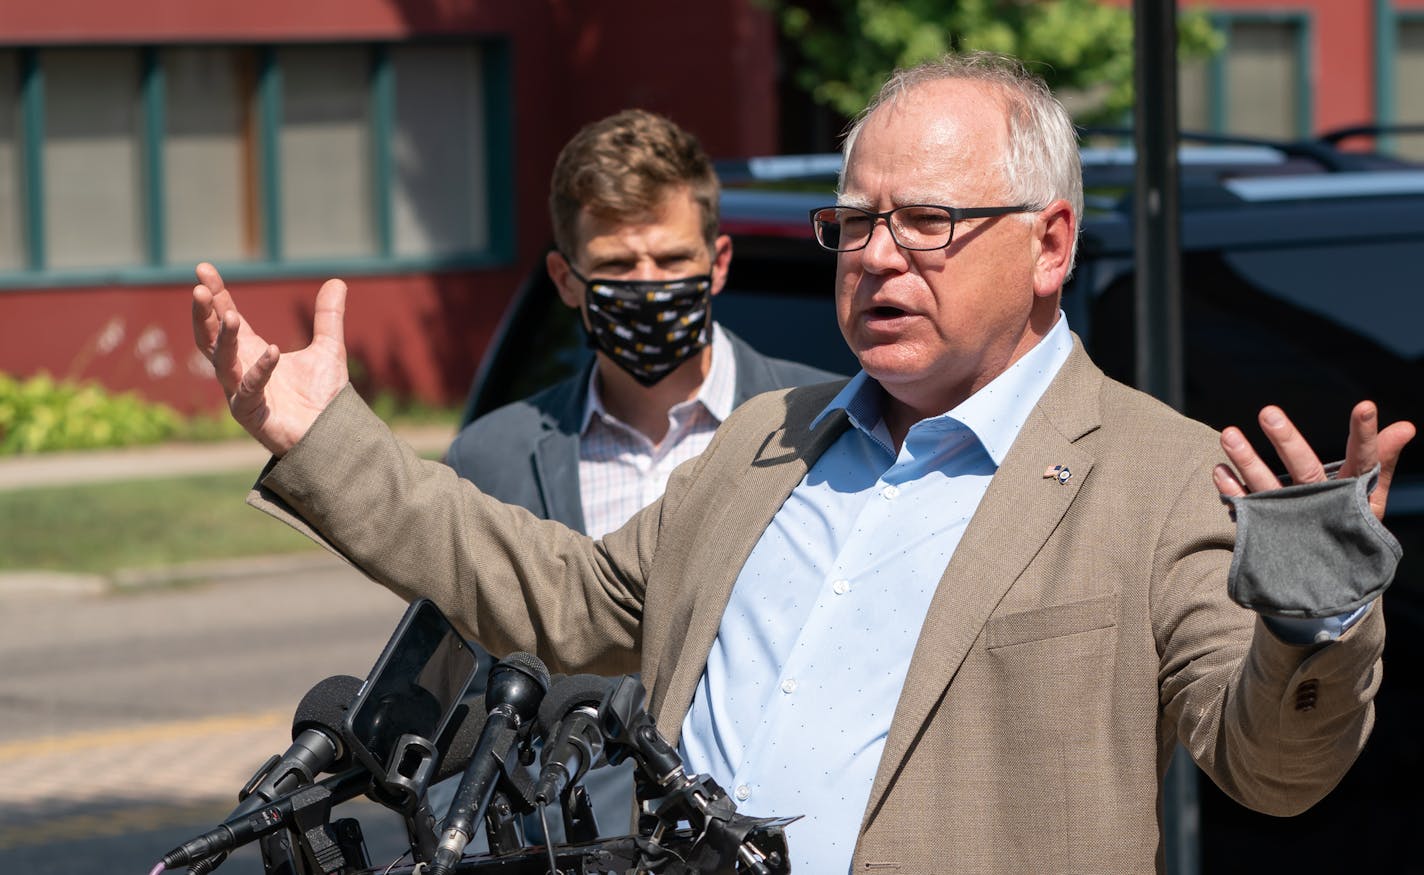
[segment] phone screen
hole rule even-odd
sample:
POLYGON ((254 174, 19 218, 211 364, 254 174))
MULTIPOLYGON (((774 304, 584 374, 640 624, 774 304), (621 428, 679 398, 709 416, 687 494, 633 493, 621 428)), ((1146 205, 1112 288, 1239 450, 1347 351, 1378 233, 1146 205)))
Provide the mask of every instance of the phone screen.
POLYGON ((422 599, 411 604, 358 694, 346 721, 346 734, 355 756, 372 772, 381 776, 391 769, 398 741, 405 735, 415 735, 435 744, 473 677, 478 663, 474 653, 432 601, 422 599))

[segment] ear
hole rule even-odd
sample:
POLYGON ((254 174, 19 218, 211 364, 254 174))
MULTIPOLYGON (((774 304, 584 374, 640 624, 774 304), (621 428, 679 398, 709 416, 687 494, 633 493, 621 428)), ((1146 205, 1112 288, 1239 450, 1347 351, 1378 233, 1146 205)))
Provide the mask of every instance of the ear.
POLYGON ((546 269, 558 292, 561 300, 566 306, 576 309, 580 308, 584 298, 583 284, 574 277, 568 263, 562 254, 555 250, 551 250, 546 256, 546 269))
POLYGON ((732 256, 732 239, 727 235, 719 235, 714 242, 711 272, 712 280, 711 295, 717 295, 724 287, 727 277, 732 256))
POLYGON ((1033 277, 1035 295, 1041 297, 1053 296, 1060 292, 1072 265, 1073 250, 1077 232, 1077 221, 1067 200, 1060 199, 1053 201, 1035 217, 1033 232, 1034 262, 1033 277))

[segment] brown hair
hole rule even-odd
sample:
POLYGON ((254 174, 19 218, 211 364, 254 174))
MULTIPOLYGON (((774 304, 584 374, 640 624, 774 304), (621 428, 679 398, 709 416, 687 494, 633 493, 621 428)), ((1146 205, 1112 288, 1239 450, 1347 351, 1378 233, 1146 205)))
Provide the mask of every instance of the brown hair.
POLYGON ((663 116, 637 109, 627 110, 586 125, 561 150, 553 171, 549 201, 555 244, 566 257, 572 257, 577 247, 577 220, 584 207, 597 217, 619 220, 647 215, 675 188, 686 185, 702 212, 704 238, 711 247, 717 234, 719 183, 710 161, 695 137, 663 116))

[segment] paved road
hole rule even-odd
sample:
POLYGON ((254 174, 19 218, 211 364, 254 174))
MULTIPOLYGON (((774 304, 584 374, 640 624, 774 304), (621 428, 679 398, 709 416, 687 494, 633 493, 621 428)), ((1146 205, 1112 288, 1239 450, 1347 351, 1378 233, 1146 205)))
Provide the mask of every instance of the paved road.
MULTIPOLYGON (((236 791, 266 758, 287 748, 294 706, 314 683, 335 673, 365 677, 405 608, 401 600, 332 559, 307 557, 305 568, 213 584, 115 594, 48 592, 0 599, 0 873, 85 875, 103 873, 146 873, 165 851, 219 821, 234 804, 236 791)), ((400 844, 394 819, 370 803, 352 803, 347 813, 385 823, 369 838, 374 862, 400 844)), ((234 875, 262 872, 255 854, 236 855, 220 871, 234 875)))

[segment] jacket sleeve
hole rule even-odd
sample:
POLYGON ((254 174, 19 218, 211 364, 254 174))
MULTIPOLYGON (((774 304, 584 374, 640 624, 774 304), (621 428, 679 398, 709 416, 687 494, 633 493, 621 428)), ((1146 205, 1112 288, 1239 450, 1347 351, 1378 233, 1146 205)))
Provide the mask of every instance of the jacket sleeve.
POLYGON ((422 460, 396 438, 348 386, 329 406, 298 445, 266 467, 248 502, 300 530, 403 598, 431 597, 465 634, 497 655, 520 650, 536 653, 554 672, 620 674, 637 670, 645 573, 655 545, 660 503, 645 510, 646 522, 626 527, 608 541, 594 541, 555 522, 538 519, 524 509, 494 501, 442 463, 422 460))
POLYGON ((1301 646, 1282 641, 1257 617, 1246 635, 1241 628, 1241 609, 1225 597, 1234 532, 1222 503, 1209 488, 1211 459, 1187 478, 1160 537, 1154 557, 1154 632, 1159 643, 1164 746, 1179 741, 1214 782, 1240 803, 1271 815, 1289 816, 1308 809, 1336 785, 1356 759, 1373 724, 1373 699, 1381 680, 1384 625, 1379 603, 1337 642, 1301 646))

